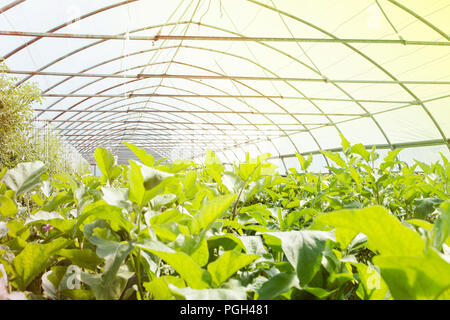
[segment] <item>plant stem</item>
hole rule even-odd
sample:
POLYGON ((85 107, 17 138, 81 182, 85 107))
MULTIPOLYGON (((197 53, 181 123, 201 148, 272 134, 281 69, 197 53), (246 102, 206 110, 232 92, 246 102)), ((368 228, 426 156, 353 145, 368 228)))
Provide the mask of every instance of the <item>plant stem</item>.
POLYGON ((262 164, 262 162, 258 164, 249 176, 244 182, 244 184, 241 189, 236 200, 233 210, 232 219, 233 221, 236 216, 237 210, 237 208, 239 201, 241 195, 243 191, 246 187, 248 182, 253 175, 256 171, 262 164))
MULTIPOLYGON (((140 248, 137 248, 137 250, 135 258, 135 268, 137 281, 139 293, 142 300, 144 297, 144 292, 142 287, 141 274, 141 266, 140 262, 141 256, 140 248)), ((138 238, 140 232, 141 212, 141 208, 139 205, 137 212, 135 212, 137 215, 137 236, 138 238)))

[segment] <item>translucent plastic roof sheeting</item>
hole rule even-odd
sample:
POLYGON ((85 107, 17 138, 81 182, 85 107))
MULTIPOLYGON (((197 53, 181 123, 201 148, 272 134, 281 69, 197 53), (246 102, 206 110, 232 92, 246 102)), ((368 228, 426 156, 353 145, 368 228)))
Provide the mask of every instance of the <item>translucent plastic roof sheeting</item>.
POLYGON ((369 148, 374 144, 383 152, 390 149, 407 148, 399 156, 406 161, 418 160, 437 161, 440 152, 449 157, 450 108, 450 0, 344 0, 340 1, 294 0, 169 0, 161 1, 139 0, 118 1, 94 0, 62 1, 40 0, 0 1, 0 52, 13 75, 20 79, 19 84, 28 81, 38 82, 45 100, 35 111, 37 125, 51 123, 60 129, 65 139, 90 160, 96 146, 110 147, 123 163, 131 154, 120 141, 127 141, 149 150, 158 157, 201 159, 207 148, 214 150, 225 163, 246 159, 245 151, 254 156, 268 151, 282 172, 297 165, 294 153, 314 153, 316 171, 329 164, 318 150, 340 150, 340 132, 352 143, 362 143, 369 148))

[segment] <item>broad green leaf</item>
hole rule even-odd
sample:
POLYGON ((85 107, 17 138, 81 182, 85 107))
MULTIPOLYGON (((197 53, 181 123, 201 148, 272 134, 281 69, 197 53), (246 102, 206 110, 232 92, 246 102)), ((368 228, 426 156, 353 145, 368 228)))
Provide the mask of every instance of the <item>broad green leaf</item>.
POLYGON ((13 217, 16 215, 17 211, 17 207, 15 202, 11 199, 5 196, 1 195, 0 196, 0 215, 4 216, 5 217, 13 217))
POLYGON ((173 222, 169 222, 162 224, 156 224, 152 226, 152 229, 158 238, 163 241, 167 241, 171 242, 176 241, 179 234, 180 234, 179 225, 176 223, 172 221, 173 222))
POLYGON ((190 171, 188 172, 187 172, 185 177, 183 181, 183 185, 186 190, 187 190, 193 187, 197 179, 197 175, 195 171, 190 171))
MULTIPOLYGON (((348 245, 347 248, 347 250, 353 250, 357 249, 366 244, 368 239, 366 235, 362 233, 357 233, 352 240, 348 245)), ((337 238, 337 233, 336 236, 337 238)))
POLYGON ((46 295, 53 299, 58 299, 59 289, 61 281, 66 273, 68 267, 64 266, 54 266, 48 271, 43 274, 41 278, 42 282, 42 287, 46 295))
POLYGON ((346 163, 341 157, 338 153, 334 153, 327 151, 319 151, 323 154, 328 158, 335 162, 337 165, 343 168, 347 167, 346 163))
POLYGON ((221 177, 224 170, 224 165, 223 167, 222 163, 215 155, 212 151, 208 149, 206 152, 206 156, 205 163, 206 171, 217 183, 221 183, 222 181, 221 177))
POLYGON ((130 185, 129 190, 129 194, 128 196, 131 201, 139 205, 143 205, 144 193, 145 195, 144 179, 141 171, 141 167, 134 161, 130 160, 130 169, 128 172, 128 177, 130 185))
POLYGON ((85 268, 90 270, 95 271, 97 267, 103 260, 96 255, 92 250, 86 249, 81 250, 79 249, 61 249, 57 254, 68 259, 72 262, 72 264, 76 265, 82 268, 85 268))
POLYGON ((40 207, 44 204, 44 200, 40 197, 39 193, 36 193, 32 195, 31 199, 40 207))
POLYGON ((115 165, 112 169, 111 171, 109 180, 112 181, 116 179, 118 177, 119 177, 122 172, 122 168, 119 166, 115 165))
POLYGON ((175 270, 186 282, 189 286, 195 289, 201 289, 209 287, 210 280, 210 276, 207 271, 201 268, 191 257, 187 255, 183 252, 170 253, 168 252, 154 251, 148 250, 162 259, 167 263, 172 266, 175 270))
POLYGON ((61 238, 58 238, 47 244, 40 244, 32 242, 27 243, 25 247, 20 254, 15 257, 12 263, 16 272, 16 277, 13 282, 19 290, 25 290, 30 283, 42 272, 53 263, 54 257, 59 250, 69 245, 73 241, 61 238))
POLYGON ((355 266, 358 272, 359 279, 359 283, 358 294, 361 299, 368 300, 385 300, 388 294, 388 288, 385 282, 382 278, 379 272, 374 268, 361 263, 352 263, 353 266, 355 266))
POLYGON ((62 295, 69 298, 73 300, 92 300, 96 299, 94 294, 91 290, 79 289, 65 289, 67 290, 62 290, 61 293, 62 295))
POLYGON ((156 161, 155 162, 155 166, 157 166, 161 164, 162 162, 167 160, 167 158, 162 158, 156 161))
POLYGON ((166 179, 174 176, 173 174, 155 169, 144 165, 142 165, 141 168, 142 176, 144 180, 144 186, 146 190, 150 190, 150 189, 154 188, 160 184, 166 179))
POLYGON ((39 221, 40 222, 45 222, 50 220, 59 219, 64 219, 64 217, 60 214, 57 212, 56 212, 39 211, 27 218, 25 224, 30 224, 30 223, 39 221))
POLYGON ((103 193, 103 198, 107 203, 111 205, 116 206, 127 209, 130 205, 127 201, 128 201, 128 196, 129 190, 126 188, 124 188, 102 187, 101 189, 103 193))
POLYGON ((183 252, 177 252, 161 243, 156 241, 147 241, 144 243, 138 243, 136 246, 152 253, 160 258, 173 267, 178 274, 184 279, 189 286, 195 289, 201 289, 208 288, 211 280, 210 274, 199 266, 190 256, 183 252))
POLYGON ((231 289, 204 289, 198 290, 190 288, 179 288, 169 283, 169 287, 171 291, 183 297, 187 300, 246 300, 247 296, 245 288, 239 289, 235 288, 231 289))
POLYGON ((305 221, 317 214, 317 211, 311 208, 306 208, 299 210, 290 212, 285 218, 285 224, 287 228, 299 221, 300 217, 305 217, 305 221))
POLYGON ((396 158, 399 152, 403 150, 404 149, 398 149, 390 151, 389 151, 387 156, 384 159, 385 162, 395 161, 396 158))
POLYGON ((67 191, 63 191, 56 194, 50 197, 44 205, 40 207, 41 212, 42 211, 49 211, 47 212, 55 211, 61 206, 64 204, 73 200, 73 196, 70 195, 67 191))
POLYGON ((19 163, 15 168, 11 169, 5 174, 3 178, 3 182, 11 189, 15 191, 17 195, 19 195, 25 192, 30 190, 37 185, 40 181, 40 177, 46 170, 45 164, 40 161, 32 161, 34 162, 19 163))
POLYGON ((298 199, 295 200, 290 202, 286 205, 287 210, 288 209, 295 208, 295 207, 299 207, 300 205, 300 200, 298 199))
POLYGON ((360 186, 364 179, 363 178, 359 172, 352 166, 349 167, 349 172, 351 176, 355 182, 358 188, 358 191, 360 191, 360 186))
POLYGON ((239 176, 232 172, 224 172, 222 177, 222 181, 223 185, 227 188, 229 192, 233 193, 234 192, 239 192, 239 189, 243 187, 243 182, 240 178, 239 176))
POLYGON ((258 291, 258 300, 271 300, 276 298, 282 294, 289 291, 293 287, 299 288, 298 278, 295 272, 291 272, 289 273, 279 273, 271 278, 266 282, 262 286, 258 291))
POLYGON ((180 212, 179 210, 175 209, 168 209, 168 210, 158 213, 155 215, 149 217, 149 222, 153 227, 153 225, 164 224, 170 222, 176 222, 182 219, 189 218, 191 218, 189 216, 180 212))
POLYGON ((424 198, 426 199, 421 199, 415 200, 414 204, 416 205, 415 209, 414 210, 414 217, 420 219, 426 219, 428 215, 434 212, 435 210, 435 206, 439 205, 443 200, 442 199, 432 198, 424 198))
POLYGON ((202 207, 200 211, 197 215, 193 217, 191 225, 191 230, 192 234, 196 234, 202 230, 207 230, 215 221, 223 216, 236 198, 236 194, 230 194, 226 195, 220 196, 206 202, 202 207))
POLYGON ((207 265, 207 269, 211 275, 212 281, 213 286, 219 286, 235 273, 239 270, 243 268, 260 257, 256 255, 242 254, 232 251, 226 251, 213 262, 207 265))
POLYGON ((99 219, 91 223, 84 225, 83 232, 87 240, 91 243, 97 247, 96 252, 97 256, 101 258, 105 258, 114 254, 117 250, 120 244, 119 239, 116 234, 114 234, 109 224, 105 220, 99 219))
POLYGON ((352 146, 350 150, 350 153, 357 154, 361 156, 364 160, 369 161, 370 159, 370 152, 369 152, 365 149, 364 145, 360 144, 355 144, 357 145, 352 146))
POLYGON ((0 180, 1 180, 7 171, 8 169, 5 167, 1 168, 0 169, 0 180))
POLYGON ((124 142, 122 143, 127 146, 139 159, 143 164, 149 167, 152 167, 154 164, 154 157, 146 152, 145 149, 140 148, 130 143, 124 142))
POLYGON ((134 245, 130 242, 122 242, 124 243, 119 243, 113 255, 105 257, 105 262, 104 271, 102 277, 102 282, 106 285, 111 282, 115 281, 116 276, 123 262, 134 248, 134 245))
POLYGON ((116 231, 120 229, 121 227, 128 231, 129 231, 133 228, 133 224, 126 219, 123 214, 121 208, 114 206, 109 205, 101 201, 96 203, 90 204, 85 206, 84 211, 81 215, 77 217, 77 221, 73 229, 75 233, 85 220, 89 218, 90 220, 95 219, 102 219, 106 220, 111 221, 111 225, 112 229, 116 231))
POLYGON ((309 283, 320 268, 323 253, 327 240, 334 240, 334 236, 331 232, 303 230, 304 231, 269 232, 269 234, 278 238, 281 240, 281 246, 287 259, 295 269, 301 286, 304 287, 309 283))
POLYGON ((335 292, 337 290, 329 291, 328 291, 322 288, 314 287, 306 287, 308 288, 304 288, 303 290, 315 296, 320 299, 325 299, 335 292))
POLYGON ((209 257, 208 243, 204 237, 197 237, 197 239, 188 238, 180 249, 191 257, 199 266, 203 267, 208 263, 209 257))
POLYGON ((83 281, 89 285, 94 293, 97 299, 118 299, 124 288, 127 281, 127 277, 131 276, 130 274, 120 273, 120 269, 123 265, 124 261, 132 250, 134 249, 134 245, 130 242, 121 242, 115 241, 98 236, 95 230, 102 229, 107 231, 111 231, 108 224, 103 220, 99 219, 90 224, 84 226, 84 233, 89 242, 93 244, 97 247, 96 252, 97 256, 105 259, 105 264, 101 275, 95 274, 83 273, 81 274, 83 281))
POLYGON ((86 272, 82 272, 80 276, 81 276, 81 281, 86 284, 90 287, 95 296, 96 300, 118 300, 121 296, 126 286, 128 279, 124 277, 120 276, 115 277, 112 281, 105 282, 101 274, 91 274, 86 272))
POLYGON ((373 259, 375 265, 380 269, 381 275, 387 284, 394 299, 406 300, 441 299, 450 299, 450 264, 444 260, 435 252, 432 249, 427 251, 427 255, 415 256, 378 256, 373 259))
POLYGON ((146 290, 150 295, 150 300, 171 300, 175 299, 175 298, 168 286, 170 283, 178 288, 182 288, 186 287, 183 279, 177 277, 171 276, 161 276, 163 277, 153 279, 152 281, 144 283, 143 285, 146 290))
POLYGON ((433 245, 436 249, 441 250, 443 244, 450 235, 450 201, 446 201, 441 204, 439 209, 440 213, 434 224, 432 231, 432 235, 433 245))
POLYGON ((295 153, 298 160, 301 166, 302 170, 304 170, 306 172, 312 161, 312 154, 310 154, 310 157, 311 159, 306 160, 301 154, 297 153, 295 153))
POLYGON ((12 219, 7 222, 7 226, 9 230, 8 233, 9 236, 13 238, 22 238, 21 235, 24 235, 22 234, 27 233, 28 228, 23 221, 19 220, 12 219))
POLYGON ((160 170, 160 171, 173 174, 187 170, 190 167, 194 165, 194 161, 188 160, 177 159, 171 163, 169 164, 171 165, 161 165, 156 167, 156 169, 160 170))
POLYGON ((115 161, 114 157, 111 153, 111 152, 106 149, 102 147, 97 147, 94 153, 94 157, 97 163, 98 168, 99 168, 102 173, 108 180, 112 178, 113 169, 115 165, 115 161))
POLYGON ((263 255, 268 253, 266 249, 260 236, 241 236, 239 238, 243 244, 245 248, 245 252, 248 254, 255 255, 262 257, 263 255))
POLYGON ((48 224, 59 230, 64 233, 70 234, 71 230, 72 230, 77 220, 67 220, 58 213, 54 212, 38 211, 27 219, 26 218, 25 225, 48 224))
POLYGON ((216 235, 212 236, 207 239, 209 249, 221 247, 226 251, 229 250, 233 250, 238 246, 242 248, 243 249, 245 249, 245 247, 241 239, 242 239, 233 234, 225 234, 221 235, 216 235))
POLYGON ((182 192, 182 188, 177 178, 173 176, 168 176, 167 178, 163 178, 165 179, 159 183, 154 187, 150 189, 145 191, 144 196, 142 202, 144 204, 146 204, 152 199, 156 196, 162 193, 168 193, 177 194, 182 192))
POLYGON ((420 227, 426 230, 431 231, 434 225, 434 224, 431 223, 425 220, 419 219, 410 219, 404 221, 415 226, 420 227))
POLYGON ((344 152, 348 150, 351 146, 350 142, 340 133, 339 133, 341 140, 341 145, 344 152))
POLYGON ((160 210, 161 207, 169 204, 174 201, 177 197, 175 194, 162 194, 164 195, 159 195, 155 197, 151 200, 152 208, 155 210, 160 210))
POLYGON ((314 229, 327 226, 333 227, 339 229, 345 229, 352 230, 358 233, 361 232, 368 236, 368 248, 375 252, 377 251, 381 254, 386 255, 417 255, 423 252, 425 245, 419 234, 404 225, 384 208, 380 206, 374 206, 362 209, 352 210, 342 210, 330 212, 316 217, 314 223, 314 229))

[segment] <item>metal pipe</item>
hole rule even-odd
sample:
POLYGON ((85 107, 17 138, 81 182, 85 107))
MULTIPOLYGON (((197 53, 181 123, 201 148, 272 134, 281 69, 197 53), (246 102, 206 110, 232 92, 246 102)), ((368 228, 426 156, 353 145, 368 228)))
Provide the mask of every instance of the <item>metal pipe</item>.
MULTIPOLYGON (((217 110, 197 110, 193 111, 189 110, 169 110, 149 109, 141 110, 137 109, 131 110, 94 110, 64 109, 49 109, 35 108, 34 111, 45 112, 66 112, 89 113, 177 113, 200 114, 262 114, 254 111, 239 111, 217 110)), ((264 112, 265 115, 303 115, 324 116, 320 113, 311 113, 291 112, 287 113, 283 112, 264 112)), ((326 115, 335 116, 365 116, 368 114, 360 113, 351 113, 347 114, 343 113, 329 113, 326 115)), ((143 102, 139 102, 139 104, 143 102)))
POLYGON ((446 41, 403 40, 389 39, 368 39, 314 38, 295 38, 273 37, 238 37, 216 36, 198 36, 176 35, 135 36, 119 35, 85 34, 62 33, 40 32, 33 32, 11 31, 1 30, 0 35, 7 36, 18 36, 44 38, 45 37, 51 38, 80 39, 113 40, 129 40, 148 41, 169 40, 192 41, 223 41, 278 42, 295 42, 318 43, 358 43, 381 44, 421 45, 422 46, 450 46, 450 42, 446 41))
POLYGON ((181 98, 252 98, 275 99, 286 99, 309 100, 327 101, 348 102, 377 103, 400 104, 420 104, 420 101, 381 100, 361 99, 354 99, 356 100, 348 99, 333 98, 305 97, 284 96, 268 95, 225 95, 203 94, 199 94, 195 95, 191 94, 142 94, 132 93, 124 95, 125 94, 73 94, 47 93, 41 95, 44 97, 73 97, 78 98, 82 97, 93 98, 97 97, 102 98, 122 98, 145 97, 158 97, 181 98))
MULTIPOLYGON (((194 122, 184 121, 186 122, 178 121, 153 121, 131 120, 126 120, 122 121, 110 120, 104 121, 106 120, 52 120, 49 122, 60 122, 65 123, 69 122, 82 123, 120 123, 127 124, 131 123, 154 124, 161 124, 168 125, 172 124, 181 125, 203 125, 226 126, 234 126, 238 128, 241 126, 275 126, 271 123, 248 123, 236 124, 216 122, 194 122)), ((329 123, 303 123, 303 125, 315 125, 320 126, 318 125, 326 126, 331 124, 329 123)), ((280 126, 285 125, 300 125, 297 123, 290 123, 286 124, 280 124, 280 126)), ((182 130, 182 128, 178 128, 176 129, 182 130)), ((281 132, 285 129, 280 129, 281 132)))
POLYGON ((450 81, 415 80, 369 80, 371 79, 357 80, 331 79, 323 78, 310 78, 288 77, 272 77, 246 76, 206 75, 180 74, 122 74, 84 73, 53 72, 41 71, 8 70, 7 70, 1 72, 12 74, 23 74, 37 76, 37 75, 50 76, 73 77, 93 77, 97 78, 140 79, 156 78, 169 79, 190 79, 213 80, 236 80, 265 81, 291 81, 314 82, 318 82, 329 83, 327 82, 354 84, 404 84, 449 85, 450 81))

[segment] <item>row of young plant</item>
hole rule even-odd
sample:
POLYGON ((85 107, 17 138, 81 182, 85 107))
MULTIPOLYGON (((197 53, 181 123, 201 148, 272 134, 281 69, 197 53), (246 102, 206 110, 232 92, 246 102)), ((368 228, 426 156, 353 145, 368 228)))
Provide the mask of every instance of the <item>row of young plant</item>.
POLYGON ((449 190, 450 164, 446 158, 431 165, 418 162, 412 166, 397 160, 399 150, 391 151, 379 166, 373 166, 378 153, 368 151, 360 144, 352 145, 342 136, 343 154, 323 152, 334 164, 326 175, 307 172, 312 159, 298 155, 302 172, 291 169, 287 177, 277 174, 275 165, 266 161, 270 155, 265 154, 234 165, 228 172, 212 152, 207 152, 204 166, 185 160, 178 160, 169 165, 161 165, 142 149, 125 142, 141 161, 130 160, 128 165, 116 165, 113 156, 106 149, 98 148, 94 155, 103 176, 57 174, 50 177, 41 161, 22 163, 12 169, 1 169, 0 177, 0 298, 11 299, 340 299, 450 299, 450 211, 449 190))

